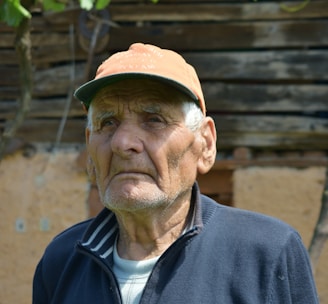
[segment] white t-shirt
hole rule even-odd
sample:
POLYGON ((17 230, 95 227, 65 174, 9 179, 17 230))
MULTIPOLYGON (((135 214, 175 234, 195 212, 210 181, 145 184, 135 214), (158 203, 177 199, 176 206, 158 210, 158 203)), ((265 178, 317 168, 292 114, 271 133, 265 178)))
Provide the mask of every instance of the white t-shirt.
POLYGON ((138 261, 123 259, 118 255, 116 243, 113 253, 114 265, 113 269, 116 276, 118 280, 122 296, 123 304, 138 304, 140 301, 141 295, 153 268, 159 257, 154 258, 140 261, 138 261))
MULTIPOLYGON (((150 275, 152 270, 160 256, 150 259, 139 261, 123 259, 118 255, 117 248, 117 239, 114 248, 113 255, 114 265, 113 270, 119 283, 120 288, 122 296, 123 304, 139 304, 142 294, 144 288, 150 275)), ((189 221, 187 226, 183 231, 182 235, 186 232, 193 226, 195 219, 195 210, 193 210, 192 217, 189 221)))

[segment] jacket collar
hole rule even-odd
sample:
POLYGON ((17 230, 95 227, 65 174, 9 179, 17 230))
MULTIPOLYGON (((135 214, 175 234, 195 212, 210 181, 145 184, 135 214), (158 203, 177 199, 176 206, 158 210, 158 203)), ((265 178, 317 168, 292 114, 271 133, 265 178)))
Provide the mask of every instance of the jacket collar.
MULTIPOLYGON (((116 217, 114 213, 106 208, 104 208, 95 218, 90 224, 87 229, 80 243, 84 248, 96 255, 104 259, 106 259, 111 255, 113 251, 116 238, 118 234, 118 225, 116 217)), ((191 205, 191 216, 193 219, 193 225, 189 228, 191 229, 195 228, 195 226, 199 228, 203 227, 202 212, 199 188, 197 183, 195 183, 192 188, 191 205)))

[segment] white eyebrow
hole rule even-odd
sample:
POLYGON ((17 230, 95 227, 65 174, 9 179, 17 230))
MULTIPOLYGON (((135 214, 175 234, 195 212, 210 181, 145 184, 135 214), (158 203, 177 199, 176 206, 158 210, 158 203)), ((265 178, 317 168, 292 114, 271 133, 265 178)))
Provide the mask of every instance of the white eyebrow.
POLYGON ((110 112, 104 112, 100 113, 95 117, 96 121, 101 121, 105 119, 113 117, 115 113, 112 111, 110 112))
POLYGON ((148 105, 142 106, 142 110, 145 112, 150 113, 159 113, 161 112, 161 108, 160 105, 156 104, 151 104, 153 105, 148 105))
POLYGON ((87 124, 90 129, 91 130, 93 131, 98 128, 103 120, 105 120, 114 116, 114 112, 113 111, 109 112, 102 112, 96 115, 95 118, 96 119, 93 119, 92 112, 92 108, 90 107, 88 115, 88 120, 87 124))

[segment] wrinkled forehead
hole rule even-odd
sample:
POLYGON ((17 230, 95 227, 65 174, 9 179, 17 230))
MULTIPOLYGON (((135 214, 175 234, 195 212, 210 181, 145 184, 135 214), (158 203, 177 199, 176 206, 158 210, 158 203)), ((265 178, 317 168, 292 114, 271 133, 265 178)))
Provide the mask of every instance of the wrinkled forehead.
POLYGON ((96 95, 90 104, 94 108, 105 110, 108 107, 124 105, 129 104, 130 107, 147 107, 151 106, 157 109, 168 107, 172 108, 181 109, 183 102, 189 101, 190 98, 182 92, 169 85, 164 84, 156 81, 145 79, 130 79, 121 81, 102 88, 96 95))

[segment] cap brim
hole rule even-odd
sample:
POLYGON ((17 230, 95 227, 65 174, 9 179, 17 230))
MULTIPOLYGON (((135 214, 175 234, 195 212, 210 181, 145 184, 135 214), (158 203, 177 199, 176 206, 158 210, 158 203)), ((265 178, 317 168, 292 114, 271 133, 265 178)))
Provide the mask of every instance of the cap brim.
POLYGON ((139 78, 158 80, 158 81, 169 85, 183 92, 188 96, 199 106, 199 101, 196 95, 188 88, 182 84, 169 78, 166 78, 158 75, 141 73, 121 73, 117 74, 114 74, 89 81, 81 86, 74 92, 74 96, 83 103, 87 110, 89 107, 91 102, 100 89, 117 82, 127 79, 141 79, 139 78))

